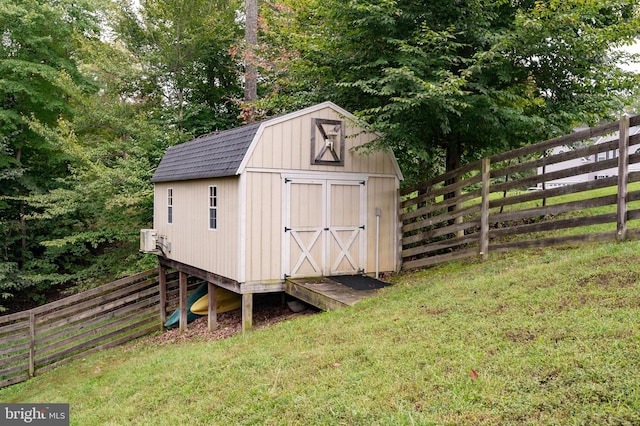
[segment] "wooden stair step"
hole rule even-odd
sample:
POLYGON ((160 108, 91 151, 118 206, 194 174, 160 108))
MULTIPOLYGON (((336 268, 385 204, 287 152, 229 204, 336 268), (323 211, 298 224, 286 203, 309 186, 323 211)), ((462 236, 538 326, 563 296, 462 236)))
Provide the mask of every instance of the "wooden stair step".
POLYGON ((326 277, 318 277, 314 278, 290 278, 285 281, 285 293, 286 293, 322 310, 329 311, 340 309, 348 306, 352 306, 360 300, 371 295, 375 294, 375 290, 354 290, 326 277))

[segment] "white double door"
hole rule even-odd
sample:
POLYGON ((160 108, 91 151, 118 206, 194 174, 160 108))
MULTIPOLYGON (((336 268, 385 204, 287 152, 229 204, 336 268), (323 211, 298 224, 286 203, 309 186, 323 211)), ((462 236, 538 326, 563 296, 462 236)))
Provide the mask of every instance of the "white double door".
POLYGON ((365 230, 366 212, 366 198, 365 181, 313 179, 285 179, 284 234, 283 240, 284 256, 283 268, 286 276, 297 277, 306 277, 354 274, 361 272, 365 269, 366 255, 366 234, 365 230))

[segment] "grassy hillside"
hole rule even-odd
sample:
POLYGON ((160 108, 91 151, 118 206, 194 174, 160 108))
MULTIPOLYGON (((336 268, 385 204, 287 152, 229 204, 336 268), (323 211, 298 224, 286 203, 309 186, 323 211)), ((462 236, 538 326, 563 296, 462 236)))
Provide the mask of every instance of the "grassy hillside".
POLYGON ((485 263, 466 260, 396 277, 394 286, 350 309, 304 317, 224 340, 155 346, 143 341, 90 356, 23 383, 0 391, 0 402, 70 402, 72 425, 200 425, 311 424, 356 425, 467 424, 640 424, 640 241, 494 255, 485 263))

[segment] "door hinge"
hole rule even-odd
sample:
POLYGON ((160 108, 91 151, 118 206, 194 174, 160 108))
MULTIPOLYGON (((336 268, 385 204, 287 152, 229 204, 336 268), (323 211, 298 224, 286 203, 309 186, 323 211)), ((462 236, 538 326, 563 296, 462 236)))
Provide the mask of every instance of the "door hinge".
POLYGON ((288 178, 285 178, 284 181, 285 184, 291 182, 292 180, 288 178))
POLYGON ((364 181, 360 181, 361 186, 362 185, 365 185, 366 183, 366 181, 362 180, 364 181))
POLYGON ((284 232, 287 232, 291 230, 292 229, 285 226, 284 228, 284 232))
POLYGON ((365 225, 361 225, 359 228, 363 230, 365 229, 365 225))

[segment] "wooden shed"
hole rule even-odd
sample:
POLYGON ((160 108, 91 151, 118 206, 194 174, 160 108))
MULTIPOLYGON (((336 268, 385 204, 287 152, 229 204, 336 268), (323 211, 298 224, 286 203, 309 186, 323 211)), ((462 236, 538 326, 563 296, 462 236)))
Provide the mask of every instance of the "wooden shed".
POLYGON ((290 114, 203 137, 168 148, 152 179, 154 186, 154 230, 144 230, 141 242, 145 251, 157 250, 161 267, 171 268, 243 295, 243 315, 245 327, 251 324, 252 293, 285 292, 285 281, 290 278, 358 274, 373 275, 377 272, 396 271, 400 266, 400 235, 398 215, 398 189, 402 174, 392 153, 378 151, 364 155, 355 148, 377 138, 358 126, 353 115, 329 101, 290 114))

